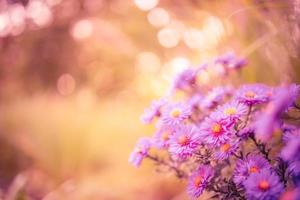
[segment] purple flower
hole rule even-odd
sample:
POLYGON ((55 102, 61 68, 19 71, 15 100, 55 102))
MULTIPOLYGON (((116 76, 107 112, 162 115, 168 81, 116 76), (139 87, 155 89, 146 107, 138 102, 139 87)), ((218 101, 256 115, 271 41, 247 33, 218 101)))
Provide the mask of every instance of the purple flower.
POLYGON ((298 128, 296 126, 283 124, 282 128, 283 132, 283 141, 286 142, 290 141, 291 140, 295 137, 300 137, 300 129, 296 129, 298 128))
POLYGON ((284 188, 282 183, 281 183, 279 178, 276 174, 271 171, 267 169, 265 169, 261 171, 262 172, 251 174, 249 177, 244 183, 244 187, 245 185, 247 199, 252 200, 277 200, 283 191, 284 188))
POLYGON ((246 139, 247 138, 254 133, 255 129, 253 124, 251 122, 249 125, 242 129, 238 132, 238 136, 242 138, 242 139, 246 139))
POLYGON ((169 147, 170 138, 173 134, 174 133, 174 129, 168 126, 162 125, 161 125, 154 135, 153 138, 153 145, 160 149, 164 149, 169 147))
POLYGON ((201 103, 201 107, 204 109, 207 109, 212 108, 221 103, 225 100, 226 96, 229 96, 232 91, 232 88, 228 86, 224 87, 216 87, 209 91, 201 103))
POLYGON ((283 149, 282 148, 281 156, 285 161, 289 161, 297 159, 300 159, 300 154, 299 156, 300 148, 300 137, 295 137, 290 140, 289 140, 283 149))
POLYGON ((215 64, 217 65, 221 65, 222 66, 225 73, 227 73, 229 69, 230 70, 235 69, 239 69, 246 65, 247 64, 245 59, 243 58, 239 58, 232 52, 228 52, 220 56, 215 60, 215 64))
POLYGON ((188 98, 187 104, 190 105, 191 108, 194 109, 200 109, 201 105, 200 107, 201 102, 204 98, 204 96, 202 94, 198 93, 194 94, 189 100, 188 98))
POLYGON ((177 128, 172 136, 171 136, 169 144, 169 151, 175 158, 184 159, 185 159, 192 155, 194 151, 195 151, 199 144, 199 138, 197 132, 198 131, 196 127, 184 125, 177 128))
POLYGON ((230 120, 234 122, 238 121, 236 120, 241 120, 242 117, 246 116, 247 113, 249 109, 248 106, 244 105, 245 104, 240 103, 237 101, 232 101, 230 102, 218 107, 217 109, 218 115, 223 116, 220 118, 230 120))
POLYGON ((295 176, 299 176, 300 174, 300 160, 295 160, 290 162, 289 163, 288 170, 291 174, 291 175, 295 176))
POLYGON ((173 86, 174 89, 183 90, 189 90, 191 88, 195 87, 197 78, 197 70, 192 68, 189 68, 182 71, 182 72, 177 75, 174 81, 173 86))
POLYGON ((152 122, 155 117, 160 117, 162 108, 167 102, 166 100, 162 98, 163 99, 157 100, 152 102, 150 107, 146 109, 145 110, 141 117, 141 121, 146 124, 148 124, 152 122))
POLYGON ((218 115, 218 112, 213 112, 210 116, 205 118, 200 127, 201 135, 203 141, 208 144, 213 145, 219 146, 220 145, 227 142, 231 138, 232 134, 231 130, 227 121, 222 119, 220 115, 218 115))
POLYGON ((129 163, 130 163, 135 166, 138 167, 140 166, 144 158, 148 155, 148 151, 150 150, 151 146, 151 142, 150 138, 140 138, 137 143, 133 151, 130 155, 129 159, 129 163))
POLYGON ((176 126, 181 125, 184 121, 190 117, 192 113, 191 108, 190 106, 183 103, 172 103, 174 104, 170 104, 167 106, 166 107, 162 113, 162 117, 161 118, 163 123, 169 126, 176 126))
POLYGON ((267 106, 264 112, 262 112, 258 118, 256 120, 256 137, 260 139, 261 140, 265 141, 269 140, 272 136, 275 129, 279 127, 282 122, 281 117, 283 112, 285 112, 290 105, 296 100, 296 96, 298 95, 297 87, 295 85, 291 85, 287 87, 280 87, 275 90, 273 96, 272 95, 272 100, 267 106))
POLYGON ((240 87, 236 94, 235 98, 239 101, 248 105, 252 105, 266 102, 269 100, 271 93, 271 92, 270 88, 265 85, 261 84, 247 84, 249 85, 244 85, 240 87))
POLYGON ((254 173, 257 173, 264 169, 271 169, 271 166, 266 159, 259 155, 250 155, 248 156, 242 160, 238 160, 235 167, 233 181, 238 185, 242 184, 249 176, 250 175, 254 173))
POLYGON ((289 190, 285 191, 280 198, 280 200, 300 200, 300 189, 299 187, 291 190, 289 190))
POLYGON ((214 176, 214 172, 211 166, 207 165, 202 165, 204 166, 200 166, 189 178, 187 188, 187 193, 193 198, 198 198, 203 192, 208 185, 210 181, 213 177, 214 176))
POLYGON ((214 158, 218 160, 223 160, 227 159, 237 151, 239 147, 240 142, 238 141, 233 142, 231 141, 232 142, 228 142, 221 144, 218 148, 218 149, 214 154, 214 158))

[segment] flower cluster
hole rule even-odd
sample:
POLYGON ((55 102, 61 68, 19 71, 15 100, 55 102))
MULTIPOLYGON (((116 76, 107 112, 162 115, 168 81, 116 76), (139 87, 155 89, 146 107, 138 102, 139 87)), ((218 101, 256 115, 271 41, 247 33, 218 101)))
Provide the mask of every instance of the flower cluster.
POLYGON ((297 195, 300 190, 300 131, 299 124, 300 108, 299 104, 300 90, 299 84, 282 84, 276 87, 268 86, 261 83, 251 84, 229 85, 230 72, 240 70, 246 65, 246 61, 232 53, 227 53, 197 68, 186 69, 176 77, 171 89, 174 95, 170 95, 152 103, 142 116, 142 120, 146 123, 156 123, 157 130, 153 137, 140 139, 136 148, 131 155, 129 162, 138 167, 144 159, 149 159, 175 173, 179 179, 187 179, 187 193, 194 199, 200 197, 206 190, 208 198, 227 199, 269 200, 284 199, 289 195, 295 195, 294 200, 299 199, 297 195), (225 73, 225 80, 212 88, 209 84, 199 83, 199 77, 208 70, 221 67, 225 73), (168 156, 152 155, 151 148, 166 152, 168 156), (185 96, 179 100, 172 97, 179 91, 184 92, 185 96))

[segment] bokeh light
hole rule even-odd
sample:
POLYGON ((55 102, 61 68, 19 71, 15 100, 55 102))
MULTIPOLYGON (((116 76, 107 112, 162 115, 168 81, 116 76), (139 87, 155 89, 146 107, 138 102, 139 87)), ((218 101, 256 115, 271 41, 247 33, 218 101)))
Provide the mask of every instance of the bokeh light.
POLYGON ((65 74, 61 75, 57 81, 57 88, 58 92, 62 95, 69 95, 74 91, 76 84, 75 80, 72 75, 68 74, 65 74))
POLYGON ((158 3, 158 0, 134 0, 135 5, 140 9, 145 11, 150 10, 155 7, 158 3))
POLYGON ((72 35, 74 39, 79 40, 85 39, 89 38, 92 34, 93 32, 93 25, 91 21, 87 19, 83 19, 78 21, 77 21, 73 26, 71 30, 71 35, 72 35))
POLYGON ((148 13, 147 17, 150 24, 156 27, 160 27, 168 25, 170 21, 170 16, 168 12, 165 9, 161 8, 154 8, 148 13))
POLYGON ((168 28, 168 27, 160 30, 157 35, 159 43, 164 47, 169 48, 171 48, 177 46, 181 38, 181 35, 179 31, 173 28, 168 28))

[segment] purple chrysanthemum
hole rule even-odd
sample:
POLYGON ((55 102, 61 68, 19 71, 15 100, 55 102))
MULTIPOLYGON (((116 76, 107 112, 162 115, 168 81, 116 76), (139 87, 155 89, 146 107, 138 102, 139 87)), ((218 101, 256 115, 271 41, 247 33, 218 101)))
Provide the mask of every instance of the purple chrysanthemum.
POLYGON ((169 147, 170 138, 173 134, 174 133, 174 129, 168 126, 162 125, 160 125, 158 129, 154 135, 153 138, 153 145, 156 147, 160 149, 164 149, 169 147))
POLYGON ((226 95, 227 96, 232 92, 232 88, 228 86, 224 86, 226 87, 216 87, 212 89, 212 90, 208 92, 204 99, 202 100, 201 104, 201 108, 206 109, 212 108, 221 103, 226 99, 226 95))
POLYGON ((218 115, 220 115, 222 119, 225 119, 230 120, 233 122, 238 121, 236 120, 241 120, 242 117, 246 116, 247 113, 249 109, 248 106, 237 101, 232 101, 230 102, 225 104, 217 108, 218 115))
POLYGON ((235 98, 239 101, 248 105, 250 105, 262 103, 266 102, 269 100, 271 93, 271 92, 270 88, 265 85, 261 84, 247 84, 249 85, 244 85, 240 87, 236 94, 235 98))
POLYGON ((276 174, 271 171, 267 169, 265 169, 261 171, 262 172, 251 174, 249 177, 244 183, 244 184, 246 191, 246 195, 248 200, 277 200, 283 191, 284 188, 282 183, 281 183, 279 178, 276 174))
POLYGON ((197 69, 189 68, 182 71, 182 72, 177 75, 174 81, 173 86, 174 89, 183 90, 189 90, 191 88, 195 87, 197 78, 197 69))
POLYGON ((295 176, 299 176, 300 174, 300 160, 296 160, 289 162, 288 170, 291 175, 295 176))
POLYGON ((282 127, 283 134, 283 138, 282 138, 284 142, 288 142, 294 138, 295 137, 300 137, 300 129, 297 129, 297 127, 292 125, 288 125, 284 124, 282 127))
POLYGON ((201 102, 204 98, 204 96, 202 94, 198 93, 197 93, 192 96, 192 97, 188 99, 187 103, 191 108, 195 110, 195 109, 199 109, 201 108, 200 104, 201 102))
POLYGON ((233 179, 234 181, 237 185, 241 184, 248 178, 250 174, 257 173, 264 169, 269 169, 272 167, 271 166, 266 159, 259 155, 250 155, 245 158, 246 159, 240 160, 238 160, 235 167, 233 179))
POLYGON ((144 158, 148 155, 148 151, 150 150, 151 146, 151 139, 149 138, 143 137, 145 138, 140 138, 137 143, 133 151, 130 155, 129 159, 129 163, 130 163, 135 166, 138 167, 140 166, 144 158))
POLYGON ((300 160, 300 154, 299 156, 300 148, 300 137, 293 137, 292 139, 288 141, 284 148, 282 149, 281 156, 285 161, 289 161, 293 160, 298 159, 300 160))
POLYGON ((220 145, 217 150, 214 154, 214 158, 218 160, 223 160, 227 159, 231 156, 238 150, 240 142, 239 144, 238 140, 237 142, 234 142, 230 141, 232 142, 227 142, 220 145))
POLYGON ((196 149, 198 147, 199 143, 198 131, 196 127, 192 126, 188 126, 184 125, 177 128, 174 133, 170 138, 169 145, 169 152, 176 158, 182 159, 186 159, 187 157, 191 156, 196 149))
POLYGON ((280 198, 280 200, 300 200, 300 187, 290 190, 285 191, 280 198))
POLYGON ((289 85, 291 86, 277 88, 272 96, 272 100, 268 105, 266 109, 257 119, 256 132, 256 136, 260 139, 264 141, 270 139, 274 131, 274 128, 279 126, 280 122, 280 118, 283 112, 295 101, 297 96, 299 92, 297 88, 299 88, 298 87, 294 85, 289 85))
POLYGON ((167 103, 166 99, 162 98, 163 99, 153 101, 150 106, 149 108, 145 109, 145 110, 141 117, 141 121, 144 123, 148 124, 152 122, 155 117, 159 117, 161 114, 161 110, 163 106, 167 103))
POLYGON ((237 69, 243 67, 245 64, 246 66, 246 60, 244 58, 240 58, 236 56, 234 52, 227 52, 217 58, 215 61, 216 64, 221 64, 225 66, 226 68, 233 69, 237 69))
POLYGON ((187 188, 187 193, 193 198, 198 198, 203 192, 209 183, 212 178, 213 178, 214 172, 211 166, 207 165, 202 165, 204 166, 200 166, 189 178, 187 188))
POLYGON ((182 124, 184 120, 188 119, 191 115, 192 113, 191 108, 190 106, 183 103, 172 103, 174 104, 170 104, 163 110, 161 119, 163 123, 169 126, 177 126, 182 124))
POLYGON ((208 144, 218 146, 229 141, 229 140, 232 135, 231 127, 229 125, 227 121, 222 119, 222 116, 218 115, 218 112, 213 112, 210 116, 205 118, 200 127, 201 135, 203 141, 208 144))

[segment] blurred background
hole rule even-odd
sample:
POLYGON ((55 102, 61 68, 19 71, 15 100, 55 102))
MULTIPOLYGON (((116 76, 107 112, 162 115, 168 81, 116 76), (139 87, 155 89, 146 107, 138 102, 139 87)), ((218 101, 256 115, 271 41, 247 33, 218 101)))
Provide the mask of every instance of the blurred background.
MULTIPOLYGON (((166 93, 175 74, 191 65, 197 65, 219 54, 233 50, 237 55, 246 57, 249 64, 237 77, 245 82, 264 82, 272 85, 284 82, 300 82, 300 0, 294 0, 140 0, 0 0, 0 178, 0 199, 53 200, 60 199, 87 200, 182 200, 187 198, 184 192, 184 183, 170 176, 155 172, 155 166, 147 161, 141 168, 136 169, 128 164, 128 156, 138 137, 151 134, 155 128, 140 124, 139 116, 152 99, 160 97, 166 93)), ((204 74, 201 78, 202 82, 214 81, 204 74)))

